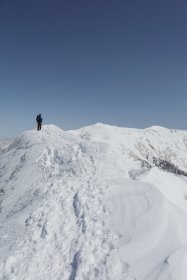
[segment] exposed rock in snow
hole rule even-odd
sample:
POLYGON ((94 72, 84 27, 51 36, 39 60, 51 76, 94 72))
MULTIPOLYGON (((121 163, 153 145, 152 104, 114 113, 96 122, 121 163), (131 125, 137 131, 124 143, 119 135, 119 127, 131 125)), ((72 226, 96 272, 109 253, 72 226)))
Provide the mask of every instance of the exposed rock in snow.
POLYGON ((153 127, 142 130, 113 127, 101 123, 75 131, 65 132, 54 125, 44 126, 42 131, 27 131, 17 138, 0 157, 0 279, 17 280, 115 280, 186 280, 187 270, 187 167, 187 131, 170 130, 160 127, 153 127))

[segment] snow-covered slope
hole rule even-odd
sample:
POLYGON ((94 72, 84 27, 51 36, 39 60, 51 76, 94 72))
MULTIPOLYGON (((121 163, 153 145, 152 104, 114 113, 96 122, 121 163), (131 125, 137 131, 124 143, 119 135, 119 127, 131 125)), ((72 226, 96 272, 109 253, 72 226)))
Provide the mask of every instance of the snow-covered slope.
POLYGON ((8 139, 0 139, 0 153, 6 150, 8 147, 13 141, 14 140, 8 139))
POLYGON ((53 125, 45 126, 42 131, 26 131, 11 144, 7 151, 0 155, 0 207, 1 211, 0 226, 0 279, 21 280, 133 280, 187 280, 187 274, 187 178, 187 131, 173 131, 158 127, 141 130, 112 127, 102 124, 98 124, 75 131, 65 132, 53 125))
MULTIPOLYGON (((187 135, 187 131, 174 130, 170 130, 163 127, 154 126, 143 130, 139 129, 123 128, 101 124, 98 124, 83 128, 76 131, 70 131, 75 135, 79 135, 81 138, 106 144, 108 148, 108 153, 114 160, 116 167, 114 167, 118 175, 124 176, 133 180, 153 183, 155 185, 164 193, 166 197, 181 208, 187 213, 187 135)), ((113 159, 110 163, 113 164, 113 159)))

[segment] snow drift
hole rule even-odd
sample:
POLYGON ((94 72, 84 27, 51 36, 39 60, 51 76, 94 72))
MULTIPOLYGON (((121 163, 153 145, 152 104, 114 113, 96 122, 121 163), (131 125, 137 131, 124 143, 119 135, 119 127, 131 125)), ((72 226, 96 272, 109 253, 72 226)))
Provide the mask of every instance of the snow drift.
POLYGON ((123 279, 130 280, 187 280, 187 274, 187 167, 187 132, 170 130, 159 127, 154 127, 144 130, 120 128, 99 124, 74 131, 66 132, 52 125, 44 127, 41 132, 31 131, 25 132, 14 141, 0 156, 0 208, 1 212, 0 229, 0 279, 21 280, 105 280, 123 279))
POLYGON ((9 139, 0 139, 0 153, 7 149, 7 148, 13 140, 9 139))

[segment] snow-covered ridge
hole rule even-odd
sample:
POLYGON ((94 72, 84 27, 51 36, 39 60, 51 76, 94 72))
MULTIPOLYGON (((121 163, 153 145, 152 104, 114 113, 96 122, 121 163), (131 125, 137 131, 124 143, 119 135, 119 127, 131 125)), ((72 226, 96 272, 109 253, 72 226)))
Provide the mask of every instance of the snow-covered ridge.
POLYGON ((170 130, 160 127, 152 127, 145 130, 113 127, 101 124, 97 124, 79 130, 66 132, 53 125, 44 126, 42 131, 26 131, 17 138, 0 157, 0 279, 15 280, 124 280, 186 280, 187 254, 187 180, 186 176, 187 168, 187 131, 170 130))
POLYGON ((101 142, 108 144, 113 151, 117 153, 123 154, 127 158, 131 158, 138 163, 139 161, 139 167, 143 169, 150 169, 156 166, 161 169, 175 174, 187 176, 187 132, 178 130, 171 130, 163 127, 155 126, 149 128, 143 129, 119 128, 121 127, 110 126, 99 123, 92 126, 83 128, 71 133, 78 135, 83 138, 101 142))

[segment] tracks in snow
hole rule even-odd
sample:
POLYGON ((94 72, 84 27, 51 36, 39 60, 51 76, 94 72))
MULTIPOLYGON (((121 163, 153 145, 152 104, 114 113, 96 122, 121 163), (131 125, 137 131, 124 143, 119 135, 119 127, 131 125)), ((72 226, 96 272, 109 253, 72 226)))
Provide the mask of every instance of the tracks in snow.
MULTIPOLYGON (((99 183, 102 168, 101 164, 103 156, 103 147, 97 144, 87 143, 81 140, 68 139, 69 143, 62 138, 62 142, 57 146, 52 142, 46 146, 36 159, 36 163, 41 173, 40 182, 30 184, 29 188, 20 197, 18 201, 7 215, 8 218, 13 220, 17 223, 17 217, 22 213, 24 220, 19 221, 22 228, 11 243, 7 249, 9 257, 3 262, 0 268, 2 279, 15 280, 33 280, 33 271, 35 272, 34 276, 34 280, 54 279, 57 280, 85 280, 106 279, 106 257, 108 253, 108 248, 105 242, 107 238, 102 219, 103 207, 101 201, 105 189, 105 185, 99 183), (32 199, 30 196, 32 192, 32 199)), ((15 183, 18 177, 23 172, 28 159, 31 156, 28 154, 20 168, 14 175, 15 183)), ((13 237, 15 229, 11 229, 13 237)), ((41 140, 45 143, 45 139, 41 140)), ((19 226, 15 224, 16 228, 19 226)))
MULTIPOLYGON (((98 181, 97 167, 99 163, 94 161, 93 157, 90 157, 89 172, 88 174, 78 177, 73 175, 70 180, 63 179, 57 174, 60 170, 59 165, 52 169, 58 181, 56 191, 61 194, 55 195, 53 193, 53 197, 56 197, 56 202, 60 203, 62 207, 61 214, 63 218, 63 223, 59 222, 61 225, 60 231, 54 230, 61 233, 66 243, 66 249, 63 258, 63 262, 66 269, 63 269, 63 279, 73 280, 75 279, 86 279, 93 280, 97 279, 97 276, 105 278, 106 272, 105 261, 107 253, 107 246, 104 245, 106 235, 101 217, 102 217, 103 207, 101 202, 105 186, 97 183, 98 181), (61 186, 61 191, 59 191, 59 186, 61 186)), ((54 162, 54 158, 48 158, 47 162, 54 162)), ((49 157, 55 154, 54 151, 48 153, 49 157)), ((65 245, 61 244, 63 250, 65 245)), ((61 237, 58 240, 60 243, 61 237)))

